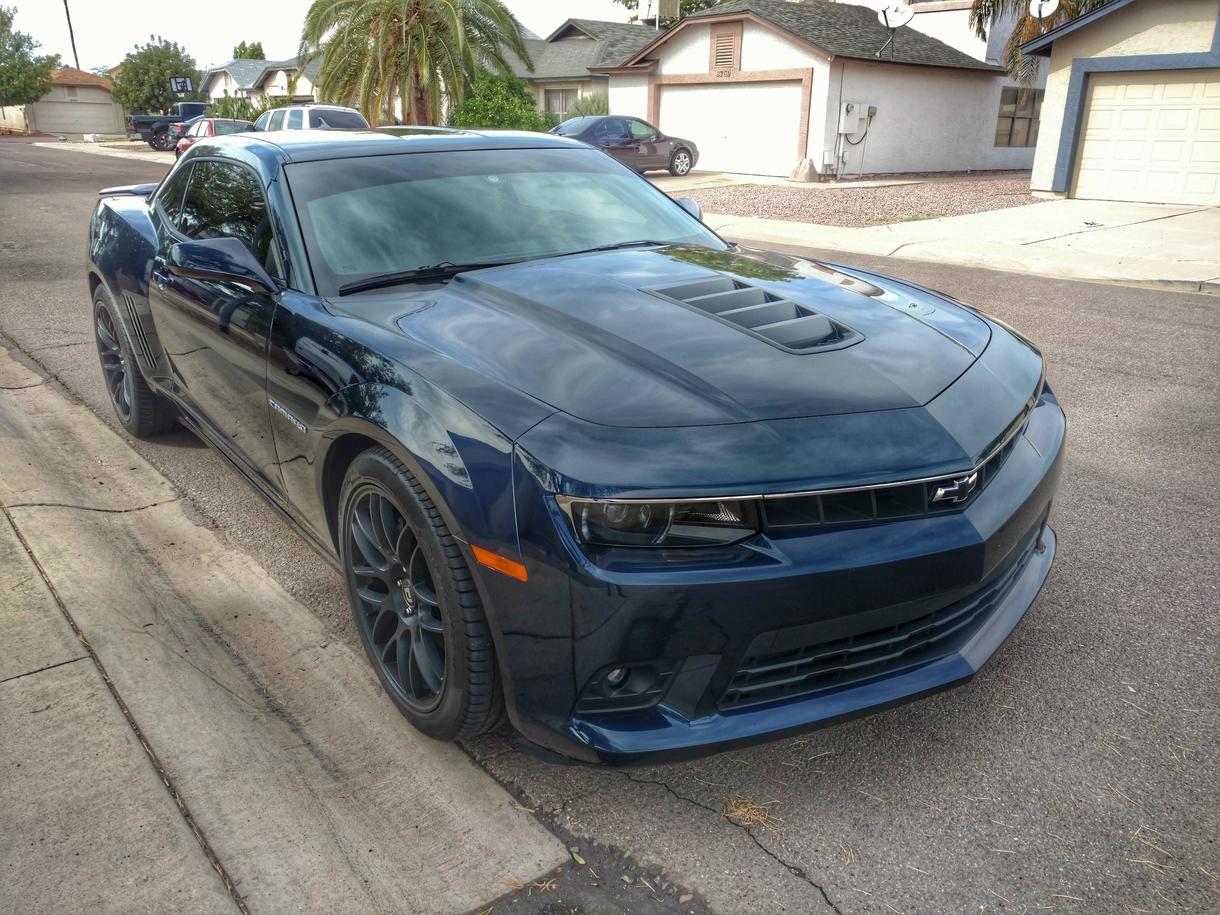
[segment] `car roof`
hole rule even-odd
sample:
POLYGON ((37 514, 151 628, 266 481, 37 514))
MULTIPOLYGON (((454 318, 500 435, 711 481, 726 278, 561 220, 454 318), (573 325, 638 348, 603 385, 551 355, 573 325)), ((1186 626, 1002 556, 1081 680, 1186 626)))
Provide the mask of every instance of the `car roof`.
POLYGON ((463 130, 434 127, 400 127, 362 130, 311 129, 234 134, 223 138, 223 146, 231 148, 237 146, 261 159, 271 153, 286 162, 299 162, 419 152, 545 148, 589 148, 581 142, 555 135, 523 131, 495 130, 463 130))

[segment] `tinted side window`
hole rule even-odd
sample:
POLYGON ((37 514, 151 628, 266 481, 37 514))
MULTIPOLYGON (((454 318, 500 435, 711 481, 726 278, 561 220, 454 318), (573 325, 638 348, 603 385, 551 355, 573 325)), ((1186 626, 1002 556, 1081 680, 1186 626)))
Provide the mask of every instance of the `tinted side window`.
POLYGON ((320 128, 349 129, 363 129, 369 126, 361 114, 356 112, 334 109, 317 109, 312 112, 313 126, 320 128))
POLYGON ((272 112, 268 111, 259 116, 254 125, 254 130, 259 131, 264 131, 268 129, 268 125, 272 115, 272 112))
POLYGON ((172 223, 176 225, 181 212, 183 195, 192 167, 188 164, 186 167, 178 169, 160 188, 154 201, 155 205, 161 209, 172 223))
POLYGON ((280 109, 273 112, 267 129, 273 131, 281 129, 283 122, 285 113, 283 109, 280 109))
POLYGON ((303 109, 296 108, 289 111, 287 118, 286 129, 300 129, 303 125, 303 109))
POLYGON ((194 239, 229 237, 240 239, 264 265, 269 262, 272 232, 261 182, 252 171, 238 165, 211 160, 196 163, 183 203, 179 231, 194 239))
POLYGON ((638 140, 650 141, 657 139, 657 133, 653 128, 643 122, 633 119, 629 123, 632 138, 638 140))

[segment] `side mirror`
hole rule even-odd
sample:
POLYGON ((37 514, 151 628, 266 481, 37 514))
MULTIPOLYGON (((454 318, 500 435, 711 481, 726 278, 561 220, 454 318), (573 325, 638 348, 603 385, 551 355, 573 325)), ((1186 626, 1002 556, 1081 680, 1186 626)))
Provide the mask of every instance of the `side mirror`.
POLYGON ((178 243, 170 248, 166 263, 168 271, 177 276, 196 279, 241 284, 258 294, 269 294, 277 289, 274 281, 242 241, 226 237, 178 243))
POLYGON ((686 197, 681 198, 675 198, 675 202, 697 220, 702 221, 702 211, 698 202, 694 198, 686 197))

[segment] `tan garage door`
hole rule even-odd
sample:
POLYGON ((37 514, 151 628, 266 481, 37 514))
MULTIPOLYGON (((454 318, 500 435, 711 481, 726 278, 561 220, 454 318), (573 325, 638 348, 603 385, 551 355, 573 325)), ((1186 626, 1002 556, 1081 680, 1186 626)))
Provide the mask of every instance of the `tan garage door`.
POLYGON ((100 103, 85 101, 45 100, 33 104, 33 126, 44 132, 58 134, 117 133, 123 131, 123 122, 118 118, 116 105, 108 102, 100 103))
POLYGON ((1204 205, 1220 205, 1220 70, 1156 71, 1144 73, 1094 74, 1090 79, 1082 142, 1076 171, 1073 195, 1078 198, 1204 205))

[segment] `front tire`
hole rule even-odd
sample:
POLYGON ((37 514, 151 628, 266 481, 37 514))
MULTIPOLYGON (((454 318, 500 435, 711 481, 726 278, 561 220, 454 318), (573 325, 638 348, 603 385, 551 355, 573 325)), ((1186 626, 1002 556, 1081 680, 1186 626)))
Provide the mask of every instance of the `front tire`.
POLYGON ((168 151, 170 148, 170 139, 168 130, 162 130, 153 134, 148 143, 152 149, 159 151, 168 151))
POLYGON ((669 167, 670 174, 676 177, 684 176, 689 173, 693 165, 693 160, 690 151, 684 148, 680 148, 672 154, 669 167))
POLYGON ((485 732, 498 725, 504 704, 490 631, 472 577, 459 547, 424 489, 409 470, 385 448, 374 448, 359 455, 348 469, 341 492, 339 513, 340 553, 351 607, 360 639, 382 685, 402 714, 421 732, 438 740, 455 740, 485 732))
POLYGON ((138 438, 151 438, 173 429, 178 413, 173 405, 149 386, 136 363, 129 340, 111 298, 103 285, 99 285, 94 295, 94 321, 95 339, 107 391, 119 422, 127 432, 138 438))

